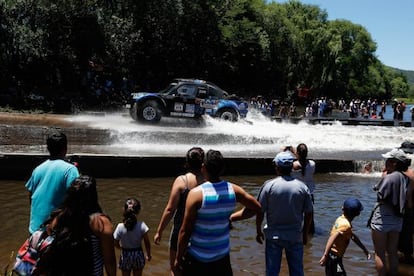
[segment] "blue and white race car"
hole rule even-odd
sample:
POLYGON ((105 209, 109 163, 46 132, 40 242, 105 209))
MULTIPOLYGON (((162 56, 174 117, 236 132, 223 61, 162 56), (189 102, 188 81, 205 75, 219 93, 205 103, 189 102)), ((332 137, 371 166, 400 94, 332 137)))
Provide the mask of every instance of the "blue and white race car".
POLYGON ((190 118, 199 119, 205 114, 225 120, 236 121, 240 118, 245 118, 248 111, 248 103, 234 96, 229 96, 227 92, 223 90, 214 84, 203 80, 195 79, 174 79, 167 88, 159 92, 143 92, 131 93, 131 97, 130 101, 126 106, 129 110, 131 117, 135 120, 140 122, 155 123, 159 122, 163 116, 168 117, 190 118))

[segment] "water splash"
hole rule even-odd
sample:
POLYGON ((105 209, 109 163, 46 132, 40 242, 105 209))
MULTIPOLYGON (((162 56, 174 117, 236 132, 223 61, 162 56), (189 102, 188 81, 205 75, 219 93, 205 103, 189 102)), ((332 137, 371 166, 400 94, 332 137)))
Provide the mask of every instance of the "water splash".
POLYGON ((238 157, 265 158, 273 157, 282 147, 289 145, 295 146, 302 142, 308 145, 310 158, 319 159, 374 160, 382 158, 380 154, 400 145, 404 141, 411 141, 414 134, 414 128, 398 127, 356 126, 343 125, 338 122, 331 125, 312 125, 304 121, 297 124, 274 121, 257 113, 250 112, 246 120, 235 122, 223 121, 206 116, 202 122, 184 119, 163 118, 159 125, 146 125, 135 122, 127 114, 119 113, 106 114, 102 116, 79 115, 68 118, 74 122, 81 122, 93 128, 109 130, 115 142, 110 146, 106 146, 108 150, 121 154, 161 156, 183 156, 188 149, 193 146, 200 146, 206 149, 211 148, 222 151, 224 156, 238 157))

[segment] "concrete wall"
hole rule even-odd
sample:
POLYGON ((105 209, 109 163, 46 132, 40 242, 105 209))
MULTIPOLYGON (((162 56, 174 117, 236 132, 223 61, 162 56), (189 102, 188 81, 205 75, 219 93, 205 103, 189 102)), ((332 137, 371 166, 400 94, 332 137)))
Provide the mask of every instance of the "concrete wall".
MULTIPOLYGON (((176 176, 183 172, 183 166, 186 159, 179 157, 150 157, 91 155, 75 155, 67 157, 73 162, 78 162, 81 173, 91 175, 98 178, 131 177, 163 177, 176 176)), ((33 169, 49 157, 47 155, 13 154, 4 154, 0 156, 0 179, 28 179, 33 169)), ((270 158, 226 158, 226 175, 271 175, 275 173, 274 167, 270 158)), ((316 164, 317 173, 340 172, 354 172, 356 167, 353 160, 315 160, 316 164)))

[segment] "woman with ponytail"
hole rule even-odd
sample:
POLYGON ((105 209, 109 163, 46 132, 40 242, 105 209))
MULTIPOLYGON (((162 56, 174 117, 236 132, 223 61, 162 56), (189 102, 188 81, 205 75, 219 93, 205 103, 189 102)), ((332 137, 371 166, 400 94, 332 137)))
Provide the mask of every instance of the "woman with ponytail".
MULTIPOLYGON (((315 191, 314 175, 316 166, 315 165, 315 161, 311 159, 308 159, 308 149, 306 144, 301 143, 296 147, 296 152, 297 160, 293 163, 292 176, 304 182, 310 190, 312 201, 314 204, 314 189, 315 191)), ((312 222, 311 226, 310 233, 314 233, 315 231, 314 221, 312 217, 312 222)))

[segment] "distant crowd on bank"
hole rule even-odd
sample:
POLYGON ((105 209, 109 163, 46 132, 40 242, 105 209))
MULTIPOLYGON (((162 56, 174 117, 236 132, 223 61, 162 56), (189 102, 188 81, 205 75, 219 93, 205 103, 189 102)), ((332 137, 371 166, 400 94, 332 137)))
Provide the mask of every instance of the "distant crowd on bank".
MULTIPOLYGON (((280 275, 283 251, 286 256, 290 276, 304 275, 303 256, 305 247, 314 232, 315 172, 317 163, 308 157, 308 147, 304 142, 295 146, 287 146, 280 149, 272 160, 276 176, 264 182, 257 196, 251 195, 240 186, 221 178, 225 171, 225 160, 221 152, 194 147, 188 150, 185 157, 185 173, 176 177, 153 238, 155 244, 160 244, 164 231, 172 219, 173 225, 169 239, 169 251, 170 269, 164 274, 179 275, 205 275, 228 276, 233 274, 230 258, 230 232, 234 222, 255 217, 256 221, 256 241, 264 246, 266 275, 280 275)), ((15 270, 28 270, 25 275, 104 275, 115 276, 118 268, 124 275, 142 275, 146 264, 152 260, 149 233, 150 229, 140 217, 141 204, 135 194, 125 200, 122 207, 122 220, 115 225, 103 211, 99 203, 96 180, 91 176, 83 175, 78 166, 66 161, 67 139, 64 133, 54 129, 45 141, 51 157, 35 168, 25 186, 30 195, 30 214, 29 229, 30 237, 17 256, 15 270), (52 240, 32 263, 27 263, 27 256, 33 256, 33 250, 41 251, 43 241, 52 240), (116 260, 115 249, 119 250, 119 261, 116 260)), ((397 275, 399 263, 398 254, 403 254, 402 261, 414 265, 413 242, 414 171, 409 168, 411 161, 402 148, 396 148, 382 155, 386 161, 381 180, 373 187, 376 197, 367 226, 371 229, 374 248, 375 267, 379 276, 397 275)), ((337 218, 334 222, 319 262, 325 268, 325 275, 347 275, 342 260, 350 241, 355 241, 369 260, 372 255, 353 231, 352 221, 364 209, 358 198, 350 197, 343 202, 337 218)))
MULTIPOLYGON (((301 117, 305 118, 320 117, 328 117, 332 116, 332 111, 335 110, 349 114, 349 118, 372 119, 384 119, 384 115, 387 111, 388 102, 369 98, 366 100, 356 99, 352 99, 348 102, 343 99, 339 99, 337 102, 326 97, 319 97, 312 99, 308 99, 303 112, 299 113, 297 111, 297 107, 294 101, 289 102, 274 100, 268 101, 260 95, 250 98, 250 107, 266 116, 285 118, 294 118, 301 117)), ((404 112, 406 111, 407 105, 404 100, 393 99, 391 106, 394 120, 402 121, 408 119, 414 120, 414 107, 410 108, 411 118, 404 118, 404 112)))

